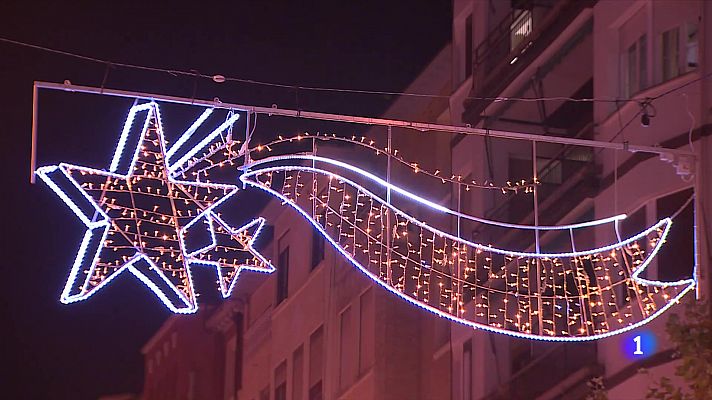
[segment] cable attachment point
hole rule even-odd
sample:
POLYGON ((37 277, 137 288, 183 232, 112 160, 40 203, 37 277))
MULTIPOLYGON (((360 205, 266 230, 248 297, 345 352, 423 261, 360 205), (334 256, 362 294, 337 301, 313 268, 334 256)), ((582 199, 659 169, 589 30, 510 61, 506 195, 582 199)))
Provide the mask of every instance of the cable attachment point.
POLYGON ((671 153, 661 153, 659 157, 661 161, 671 163, 675 170, 677 175, 684 179, 688 178, 695 173, 695 161, 694 157, 690 156, 682 155, 675 155, 671 153))
POLYGON ((674 164, 676 171, 677 175, 684 178, 694 174, 695 172, 695 163, 693 157, 687 156, 682 155, 677 157, 676 161, 674 164))
POLYGON ((655 108, 651 103, 652 99, 648 98, 640 102, 641 112, 642 112, 641 119, 641 126, 645 127, 649 127, 651 122, 651 118, 656 116, 657 112, 655 108))

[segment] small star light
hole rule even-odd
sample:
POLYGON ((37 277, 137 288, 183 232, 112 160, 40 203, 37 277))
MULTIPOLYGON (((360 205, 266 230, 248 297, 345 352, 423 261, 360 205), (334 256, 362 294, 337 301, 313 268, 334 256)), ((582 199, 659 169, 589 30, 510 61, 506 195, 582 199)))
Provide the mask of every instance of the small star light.
POLYGON ((230 127, 240 115, 235 113, 196 146, 190 149, 173 165, 166 159, 177 153, 186 140, 205 119, 206 112, 189 128, 172 148, 166 149, 158 104, 151 102, 132 106, 108 171, 66 164, 38 168, 36 172, 75 213, 87 228, 60 299, 64 304, 87 299, 124 270, 128 270, 143 282, 175 313, 191 313, 197 310, 196 294, 192 282, 190 267, 196 263, 217 268, 219 286, 224 297, 228 297, 242 268, 262 272, 271 272, 275 269, 252 245, 265 221, 261 217, 235 230, 222 219, 214 209, 239 191, 238 186, 178 180, 171 172, 230 127), (199 249, 191 249, 191 235, 200 236, 206 229, 210 240, 199 249), (137 144, 131 153, 124 150, 132 137, 137 144), (134 120, 146 114, 143 124, 135 127, 134 120))

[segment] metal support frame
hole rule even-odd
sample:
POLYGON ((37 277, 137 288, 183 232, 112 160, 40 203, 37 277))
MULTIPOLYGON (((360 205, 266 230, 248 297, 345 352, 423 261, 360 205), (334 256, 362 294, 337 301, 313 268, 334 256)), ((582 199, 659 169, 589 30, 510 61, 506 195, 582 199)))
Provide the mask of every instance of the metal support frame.
POLYGON ((30 167, 30 181, 33 185, 35 182, 36 159, 37 149, 37 139, 38 117, 38 91, 39 87, 36 81, 33 86, 32 120, 31 135, 31 144, 30 167))
POLYGON ((181 104, 201 106, 223 109, 237 109, 259 114, 263 114, 310 119, 405 128, 417 130, 480 136, 489 136, 497 138, 562 144, 657 154, 675 155, 691 157, 696 160, 696 154, 690 151, 651 146, 609 142, 542 135, 468 127, 397 120, 354 116, 286 109, 245 105, 230 103, 224 103, 218 100, 205 100, 139 92, 75 85, 68 83, 58 83, 35 81, 33 89, 33 110, 31 171, 34 176, 36 150, 37 130, 37 103, 38 89, 45 89, 81 93, 96 94, 137 99, 136 98, 181 104))
MULTIPOLYGON (((535 185, 533 185, 533 198, 534 220, 534 226, 539 228, 539 220, 538 197, 538 188, 536 184, 538 181, 537 149, 537 142, 532 140, 532 174, 535 185)), ((535 240, 536 252, 539 253, 540 251, 540 236, 539 229, 534 229, 535 236, 535 240)))
MULTIPOLYGON (((391 149, 391 132, 393 127, 412 129, 424 132, 438 132, 529 141, 534 145, 534 168, 536 173, 536 142, 549 143, 654 154, 668 157, 672 155, 689 157, 695 165, 695 194, 694 203, 696 212, 695 217, 695 274, 698 283, 697 290, 698 299, 705 293, 707 275, 701 266, 701 246, 706 245, 700 242, 700 230, 703 226, 701 216, 701 177, 702 169, 700 155, 693 151, 652 146, 631 144, 627 142, 621 143, 551 136, 459 126, 426 123, 389 119, 364 117, 247 105, 224 103, 217 99, 211 100, 194 99, 174 96, 76 85, 69 83, 58 83, 35 81, 33 87, 32 130, 31 135, 30 182, 35 184, 35 178, 38 131, 38 89, 45 89, 137 99, 142 99, 181 104, 246 111, 255 115, 260 114, 371 125, 387 126, 389 134, 388 148, 391 149)), ((390 164, 387 170, 390 178, 390 164)), ((538 214, 535 209, 535 216, 538 220, 538 214)))
POLYGON ((702 217, 703 210, 702 197, 702 172, 703 146, 700 142, 700 156, 696 158, 694 164, 695 168, 694 173, 695 174, 693 188, 693 213, 694 211, 693 224, 694 266, 694 277, 696 281, 695 293, 698 300, 702 300, 705 296, 709 297, 709 293, 705 293, 708 289, 708 275, 706 270, 701 264, 702 254, 708 254, 712 249, 707 249, 704 253, 700 247, 707 246, 707 241, 701 241, 701 230, 708 228, 704 225, 704 221, 702 217))
MULTIPOLYGON (((392 285, 392 263, 391 265, 392 257, 392 234, 393 236, 391 221, 391 209, 386 209, 386 242, 387 250, 386 257, 387 267, 386 271, 387 275, 387 282, 392 285)), ((387 192, 387 204, 391 205, 391 189, 390 185, 391 177, 391 158, 393 157, 392 142, 392 125, 387 125, 387 148, 386 152, 387 158, 387 166, 386 177, 388 185, 387 192)))
MULTIPOLYGON (((537 142, 532 140, 532 167, 533 179, 535 184, 538 180, 537 149, 537 142)), ((533 187, 534 224, 537 228, 539 225, 538 193, 538 188, 536 183, 533 187)), ((541 271, 541 260, 536 257, 536 274, 537 284, 536 288, 540 295, 543 294, 541 271)), ((540 296, 537 305, 537 317, 540 331, 543 331, 543 308, 542 299, 540 296)), ((536 253, 540 253, 540 234, 539 229, 534 229, 536 253)))

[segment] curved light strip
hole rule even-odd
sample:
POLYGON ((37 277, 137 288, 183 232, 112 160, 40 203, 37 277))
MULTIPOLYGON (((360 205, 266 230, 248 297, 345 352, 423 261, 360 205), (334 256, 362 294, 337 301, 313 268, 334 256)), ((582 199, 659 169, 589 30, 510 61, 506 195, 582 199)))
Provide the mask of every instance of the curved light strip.
MULTIPOLYGON (((611 250, 620 246, 631 243, 647 235, 660 227, 665 226, 665 236, 672 222, 669 218, 662 219, 652 226, 636 235, 625 240, 591 250, 557 253, 525 252, 502 249, 469 241, 438 229, 409 215, 355 182, 335 173, 317 168, 305 166, 286 166, 284 167, 270 167, 251 170, 241 175, 240 179, 245 183, 256 186, 246 179, 261 173, 281 171, 301 171, 318 173, 333 177, 349 184, 377 200, 399 215, 419 226, 427 229, 443 237, 486 251, 512 256, 547 258, 554 258, 577 257, 611 250)), ((416 200, 421 198, 397 186, 390 185, 391 189, 400 193, 409 198, 416 200)), ((599 225, 605 222, 610 222, 611 218, 591 222, 578 225, 583 226, 599 225)), ((444 207, 437 205, 437 210, 446 212, 449 210, 444 207)), ((433 203, 425 201, 420 203, 428 206, 433 203)), ((353 171, 361 171, 354 167, 353 171)))
MULTIPOLYGON (((227 118, 226 120, 194 147, 188 151, 172 165, 168 166, 168 169, 171 174, 175 174, 176 170, 189 160, 203 148, 208 145, 218 136, 224 131, 231 127, 240 117, 240 113, 234 113, 227 118)), ((174 148, 170 148, 169 152, 174 148)))
MULTIPOLYGON (((312 162, 316 161, 330 164, 355 172, 387 189, 394 191, 410 199, 442 212, 466 219, 486 224, 509 228, 536 230, 557 230, 574 229, 583 227, 594 226, 614 221, 625 219, 626 215, 622 214, 601 219, 581 223, 553 226, 538 226, 514 224, 486 219, 461 213, 438 204, 417 195, 392 184, 373 174, 348 163, 324 157, 311 155, 287 155, 285 156, 274 156, 255 161, 242 167, 249 170, 256 166, 272 162, 287 160, 304 160, 312 162)), ((325 172, 330 175, 336 175, 332 172, 325 172)))
POLYGON ((206 108, 204 111, 194 122, 179 138, 171 147, 166 153, 166 157, 170 160, 176 152, 195 132, 202 124, 212 113, 215 110, 212 108, 206 108))
MULTIPOLYGON (((619 329, 587 336, 545 336, 509 330, 475 322, 461 318, 419 301, 403 292, 398 291, 366 268, 334 240, 313 217, 300 207, 291 199, 269 187, 262 184, 258 181, 250 181, 249 177, 265 172, 275 171, 271 167, 247 172, 239 178, 244 182, 249 185, 263 190, 279 199, 284 203, 288 204, 305 217, 322 236, 327 240, 350 262, 373 281, 389 291, 412 304, 431 312, 439 316, 471 327, 521 338, 559 342, 580 342, 601 339, 632 330, 646 324, 656 318, 679 301, 686 293, 694 289, 696 281, 690 280, 688 286, 670 300, 662 307, 647 317, 637 322, 619 329)), ((655 254, 662 243, 669 228, 669 222, 661 238, 656 245, 655 254)), ((650 255, 637 271, 641 272, 646 268, 652 258, 650 255)), ((686 283, 671 283, 664 286, 678 286, 686 283)), ((426 226, 427 229, 437 230, 426 226)), ((492 250, 485 245, 485 249, 492 250)), ((642 283, 641 279, 636 279, 642 283)), ((327 172, 328 176, 332 174, 327 172)), ((366 194, 370 193, 364 190, 366 194)), ((401 216, 405 214, 400 212, 401 216)))
MULTIPOLYGON (((373 145, 374 141, 366 142, 366 137, 362 136, 360 141, 354 136, 350 138, 337 136, 333 134, 329 135, 322 135, 320 134, 312 135, 305 133, 290 137, 281 137, 268 143, 258 145, 248 149, 251 152, 259 152, 265 149, 271 151, 274 146, 291 143, 295 141, 312 141, 317 140, 327 142, 332 141, 336 141, 362 147, 373 151, 378 155, 383 155, 411 169, 416 173, 421 174, 445 182, 467 187, 490 190, 499 190, 512 191, 516 192, 521 189, 528 189, 536 185, 533 183, 526 183, 526 180, 521 180, 513 185, 509 182, 505 186, 496 185, 480 184, 474 181, 467 182, 462 180, 439 175, 439 171, 435 173, 419 167, 417 163, 410 162, 395 154, 391 154, 387 149, 383 149, 373 145)), ((202 169, 202 171, 215 167, 215 164, 202 169)))

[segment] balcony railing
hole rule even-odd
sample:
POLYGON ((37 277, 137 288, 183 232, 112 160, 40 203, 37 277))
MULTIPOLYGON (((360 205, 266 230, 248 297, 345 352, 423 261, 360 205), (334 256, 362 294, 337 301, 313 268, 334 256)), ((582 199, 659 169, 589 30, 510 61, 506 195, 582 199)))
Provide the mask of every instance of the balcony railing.
MULTIPOLYGON (((596 0, 575 0, 543 1, 523 0, 498 23, 475 49, 473 66, 474 84, 473 91, 474 97, 495 98, 535 57, 546 49, 585 8, 592 7, 596 0)), ((478 121, 482 112, 491 101, 474 100, 466 102, 463 120, 474 125, 478 121)))
POLYGON ((511 376, 511 378, 481 400, 528 400, 535 399, 542 394, 556 389, 556 385, 566 385, 561 391, 569 391, 595 376, 600 374, 602 367, 596 363, 597 352, 595 343, 563 343, 555 345, 511 376), (572 377, 576 379, 566 379, 572 377))
POLYGON ((532 32, 533 28, 532 10, 535 1, 527 0, 519 4, 518 8, 513 9, 490 31, 485 39, 476 48, 474 54, 475 59, 474 68, 490 66, 496 63, 518 47, 532 32))
MULTIPOLYGON (((541 225, 554 224, 583 199, 591 195, 590 191, 595 189, 596 169, 594 155, 591 149, 584 149, 578 146, 564 146, 544 164, 538 167, 538 172, 540 184, 537 188, 539 215, 545 218, 539 221, 541 225)), ((534 224, 534 217, 533 198, 529 195, 512 195, 504 201, 498 202, 496 206, 485 214, 490 219, 522 224, 534 224)), ((530 233, 511 229, 503 230, 478 225, 476 233, 477 237, 473 239, 485 242, 496 236, 499 244, 529 243, 534 238, 526 235, 530 233)), ((586 125, 579 129, 573 138, 588 138, 592 133, 593 122, 589 120, 586 125)))

